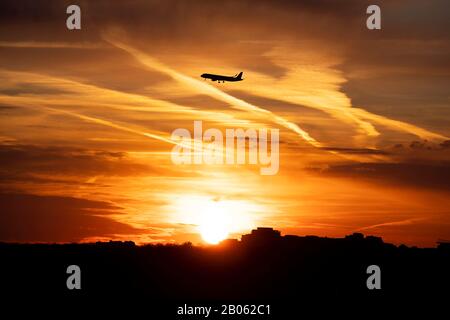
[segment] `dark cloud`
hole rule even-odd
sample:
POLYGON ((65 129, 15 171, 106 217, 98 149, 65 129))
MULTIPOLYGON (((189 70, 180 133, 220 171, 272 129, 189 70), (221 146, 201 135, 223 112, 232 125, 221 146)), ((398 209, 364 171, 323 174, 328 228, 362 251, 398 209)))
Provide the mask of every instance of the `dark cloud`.
POLYGON ((379 184, 400 185, 413 188, 436 189, 450 191, 450 162, 430 164, 419 163, 358 163, 342 165, 335 165, 320 171, 322 175, 340 177, 350 179, 371 181, 379 184))
POLYGON ((54 146, 18 145, 8 144, 10 145, 0 145, 0 174, 4 177, 17 177, 24 176, 28 177, 31 174, 43 174, 57 176, 72 176, 83 177, 103 175, 114 176, 127 176, 151 174, 156 172, 153 167, 146 165, 135 163, 123 152, 111 152, 99 150, 91 150, 54 146))
POLYGON ((2 213, 0 215, 0 241, 17 242, 76 242, 88 237, 105 237, 124 234, 138 234, 144 231, 111 219, 108 215, 120 213, 119 208, 111 203, 99 201, 94 201, 69 197, 47 196, 42 196, 26 194, 8 194, 2 193, 0 197, 0 205, 2 213))
POLYGON ((0 112, 4 112, 3 111, 7 112, 11 110, 16 110, 20 107, 9 105, 0 104, 0 112))
POLYGON ((350 48, 354 47, 363 48, 366 54, 370 55, 376 47, 370 44, 370 40, 382 39, 448 39, 448 1, 440 0, 427 1, 383 0, 375 2, 382 8, 383 26, 382 32, 369 32, 366 28, 366 8, 374 2, 367 0, 348 0, 344 1, 328 0, 266 0, 262 1, 244 0, 225 0, 220 2, 192 0, 140 0, 123 2, 102 0, 96 1, 76 1, 82 10, 83 29, 77 32, 68 32, 65 26, 66 14, 66 7, 73 3, 69 1, 23 1, 5 0, 0 3, 0 41, 49 40, 70 42, 84 40, 99 41, 101 32, 114 25, 126 30, 128 35, 149 50, 172 49, 185 45, 194 51, 197 46, 200 52, 206 50, 212 53, 225 49, 243 54, 252 53, 248 46, 240 45, 239 41, 270 40, 282 39, 283 40, 324 39, 337 45, 344 44, 350 48))
POLYGON ((429 163, 447 163, 450 158, 450 147, 449 139, 441 142, 433 142, 425 140, 415 140, 408 143, 400 144, 400 143, 386 149, 392 157, 394 159, 401 163, 404 162, 409 162, 426 164, 429 163))
MULTIPOLYGON (((49 33, 34 34, 37 39, 45 39, 52 35, 61 38, 65 36, 67 40, 87 38, 96 39, 101 29, 111 25, 116 25, 133 30, 135 35, 158 41, 174 43, 173 40, 197 42, 201 38, 217 43, 240 39, 250 40, 257 39, 278 38, 321 35, 327 38, 333 38, 337 33, 350 32, 356 29, 361 30, 365 28, 366 7, 374 2, 367 0, 348 0, 344 1, 326 0, 285 0, 281 1, 269 0, 260 1, 244 0, 225 0, 220 2, 192 0, 142 0, 121 2, 104 0, 94 1, 76 1, 82 10, 83 23, 86 30, 68 35, 65 29, 66 7, 73 3, 69 1, 21 1, 5 0, 0 5, 0 22, 23 30, 23 24, 33 24, 38 30, 53 31, 49 33)), ((395 12, 394 18, 402 13, 397 10, 395 5, 399 3, 408 8, 409 1, 394 1, 376 1, 381 6, 395 12)), ((3 33, 3 38, 10 38, 7 33, 3 33)), ((33 33, 25 32, 21 36, 31 35, 33 33)), ((421 17, 422 11, 414 14, 421 17)), ((439 5, 442 1, 433 1, 439 5)))
POLYGON ((413 124, 425 128, 430 128, 445 135, 450 134, 448 123, 450 118, 446 108, 448 104, 448 88, 450 84, 450 66, 448 57, 450 52, 450 2, 443 0, 426 1, 414 0, 413 1, 381 2, 382 14, 382 30, 375 32, 364 30, 350 42, 345 42, 345 60, 339 67, 344 73, 348 80, 343 86, 343 90, 352 100, 353 105, 362 106, 368 111, 413 124))
POLYGON ((450 140, 445 140, 447 141, 442 141, 444 142, 440 143, 440 147, 446 150, 450 150, 450 140))

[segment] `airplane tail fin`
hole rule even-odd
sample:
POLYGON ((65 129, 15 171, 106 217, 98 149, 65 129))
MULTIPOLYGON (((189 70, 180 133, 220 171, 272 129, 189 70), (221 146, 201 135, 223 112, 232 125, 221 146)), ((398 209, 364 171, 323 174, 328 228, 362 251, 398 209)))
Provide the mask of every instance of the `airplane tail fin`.
POLYGON ((242 79, 243 72, 241 72, 235 77, 240 80, 242 79))

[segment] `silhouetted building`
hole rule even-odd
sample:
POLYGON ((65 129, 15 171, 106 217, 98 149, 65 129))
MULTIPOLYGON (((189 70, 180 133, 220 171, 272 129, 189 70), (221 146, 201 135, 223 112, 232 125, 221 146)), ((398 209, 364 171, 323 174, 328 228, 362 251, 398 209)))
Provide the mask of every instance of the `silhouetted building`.
POLYGON ((243 235, 241 238, 241 242, 244 244, 254 244, 263 245, 269 243, 271 243, 280 239, 281 239, 281 235, 280 231, 265 227, 259 227, 255 230, 252 230, 250 234, 243 235))

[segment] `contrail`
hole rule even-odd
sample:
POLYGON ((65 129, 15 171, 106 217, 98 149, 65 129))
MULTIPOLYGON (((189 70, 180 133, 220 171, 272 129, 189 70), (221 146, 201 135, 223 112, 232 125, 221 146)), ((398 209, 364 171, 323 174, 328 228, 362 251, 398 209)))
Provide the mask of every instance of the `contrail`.
MULTIPOLYGON (((144 136, 145 137, 150 138, 171 144, 181 146, 189 149, 193 151, 197 151, 201 153, 204 151, 202 146, 197 147, 195 143, 192 143, 192 138, 188 144, 182 142, 178 142, 168 138, 158 135, 130 128, 125 126, 119 125, 110 121, 98 118, 91 117, 70 111, 51 108, 49 107, 42 107, 50 111, 61 113, 76 117, 83 120, 99 124, 120 130, 144 136)), ((226 153, 229 152, 225 147, 222 152, 226 153)))
POLYGON ((140 135, 175 145, 180 145, 180 143, 174 141, 169 138, 154 134, 134 129, 114 123, 110 121, 98 118, 88 116, 77 113, 71 111, 63 110, 47 107, 43 107, 44 109, 55 112, 70 115, 86 121, 92 122, 124 131, 140 135))
POLYGON ((154 70, 159 71, 168 75, 177 81, 195 88, 202 93, 230 104, 237 109, 266 115, 272 118, 273 121, 286 128, 295 132, 307 142, 316 147, 322 147, 321 143, 313 138, 296 124, 274 114, 270 111, 256 106, 222 91, 208 84, 183 74, 163 64, 155 59, 144 53, 122 42, 116 40, 104 35, 105 40, 117 47, 127 52, 144 65, 154 70))
MULTIPOLYGON (((300 104, 307 107, 325 112, 340 120, 348 123, 352 122, 357 124, 360 130, 370 136, 374 137, 379 136, 379 133, 369 121, 376 123, 382 126, 409 133, 426 140, 447 140, 448 137, 428 130, 412 124, 397 120, 392 119, 384 116, 372 113, 362 108, 349 106, 335 107, 334 106, 318 105, 308 103, 296 98, 294 94, 291 94, 286 97, 277 97, 277 99, 296 104, 300 104)), ((263 92, 258 92, 259 95, 273 99, 273 96, 263 92)))
POLYGON ((400 226, 413 224, 414 222, 424 220, 424 218, 413 218, 409 219, 403 220, 383 223, 372 225, 360 228, 354 231, 362 231, 375 228, 389 226, 400 226))
POLYGON ((447 140, 449 137, 436 133, 432 132, 420 127, 404 122, 392 119, 379 115, 371 113, 364 109, 356 108, 352 108, 352 111, 357 114, 362 118, 368 119, 383 125, 413 134, 423 139, 428 140, 426 139, 435 140, 433 139, 440 140, 447 140))
MULTIPOLYGON (((131 128, 123 125, 117 124, 108 120, 102 119, 97 117, 93 117, 81 114, 76 112, 49 107, 42 106, 38 109, 68 115, 85 121, 94 123, 98 124, 119 130, 135 134, 167 143, 189 149, 195 152, 199 152, 201 153, 205 152, 203 146, 198 146, 194 143, 194 139, 190 139, 188 143, 176 141, 168 137, 165 137, 161 135, 131 128)), ((26 103, 30 100, 21 100, 20 106, 25 107, 29 107, 30 103, 26 103)), ((233 151, 231 151, 225 146, 221 152, 225 155, 230 152, 233 156, 233 151)), ((4 98, 1 95, 0 98, 4 98)))
MULTIPOLYGON (((197 149, 190 144, 185 144, 160 135, 139 130, 120 125, 110 121, 95 117, 89 116, 66 110, 59 109, 50 107, 44 107, 42 106, 38 109, 42 110, 43 109, 49 111, 63 114, 78 118, 82 120, 110 127, 119 130, 143 136, 149 138, 175 145, 183 146, 192 150, 196 150, 197 149)), ((21 106, 25 106, 27 107, 26 103, 22 103, 21 106)), ((202 149, 197 148, 198 151, 202 149)))
MULTIPOLYGON (((90 101, 83 101, 84 104, 89 104, 122 110, 149 111, 153 112, 160 111, 162 107, 167 112, 182 112, 202 115, 209 118, 215 115, 216 119, 209 119, 213 121, 232 121, 246 126, 250 124, 250 121, 238 119, 234 118, 232 115, 193 109, 189 107, 171 103, 163 100, 152 99, 147 97, 99 87, 63 78, 59 78, 46 75, 24 72, 12 72, 1 70, 6 73, 19 82, 24 81, 32 83, 43 84, 59 89, 65 92, 75 93, 90 101), (121 101, 136 104, 136 106, 122 104, 121 101), (90 98, 98 100, 106 102, 93 102, 90 98), (159 107, 147 106, 155 104, 159 107), (217 119, 217 115, 220 115, 220 119, 217 119), (108 102, 112 99, 115 102, 108 102)), ((5 103, 17 105, 23 107, 33 108, 38 104, 40 110, 46 110, 52 112, 60 113, 78 118, 82 120, 99 124, 119 130, 128 132, 186 148, 196 152, 204 152, 203 148, 194 143, 192 138, 189 142, 174 140, 170 137, 166 137, 162 134, 149 133, 122 125, 97 117, 93 117, 68 110, 57 108, 55 106, 64 106, 69 107, 75 103, 64 95, 58 100, 44 96, 43 97, 25 96, 14 96, 0 95, 0 101, 5 103)), ((225 147, 223 150, 224 154, 233 153, 225 147)))
MULTIPOLYGON (((156 99, 141 95, 114 90, 63 78, 27 72, 16 72, 0 70, 0 74, 6 74, 15 81, 19 82, 50 86, 58 90, 76 93, 83 96, 83 104, 87 105, 95 103, 96 106, 125 110, 152 112, 159 112, 163 109, 165 113, 171 113, 178 114, 182 113, 192 115, 200 116, 209 120, 221 123, 229 121, 245 126, 250 125, 250 121, 236 118, 232 115, 227 113, 215 112, 195 109, 188 106, 177 104, 163 100, 156 99)), ((40 100, 35 97, 33 101, 37 102, 44 105, 72 105, 73 101, 62 95, 59 96, 67 99, 50 99, 43 95, 40 100)), ((13 98, 4 96, 1 98, 10 100, 13 98)), ((13 100, 18 100, 16 95, 13 100)), ((25 99, 22 96, 20 100, 25 99)))
MULTIPOLYGON (((244 88, 246 92, 267 98, 280 100, 290 103, 299 105, 324 112, 341 121, 352 125, 356 125, 359 132, 370 137, 376 137, 380 135, 375 125, 385 127, 415 135, 423 139, 432 140, 448 140, 446 136, 428 130, 409 123, 404 122, 373 113, 362 108, 353 106, 350 99, 345 93, 332 90, 328 88, 323 89, 324 93, 315 94, 314 90, 298 89, 295 85, 298 76, 293 73, 280 80, 256 74, 259 79, 250 88, 244 88)), ((273 62, 278 63, 275 59, 273 62)), ((283 66, 281 63, 277 65, 283 66)))

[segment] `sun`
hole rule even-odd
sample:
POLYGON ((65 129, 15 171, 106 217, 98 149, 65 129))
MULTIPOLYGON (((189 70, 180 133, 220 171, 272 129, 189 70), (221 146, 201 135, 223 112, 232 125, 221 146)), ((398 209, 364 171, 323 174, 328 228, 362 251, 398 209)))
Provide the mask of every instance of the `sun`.
POLYGON ((229 232, 225 226, 220 224, 221 223, 217 220, 211 219, 207 219, 208 221, 205 220, 200 226, 199 224, 199 230, 203 240, 208 243, 213 244, 217 244, 221 241, 227 238, 229 232))
POLYGON ((210 244, 217 244, 231 236, 235 236, 240 233, 247 232, 255 227, 254 218, 257 212, 262 212, 261 208, 254 204, 244 200, 220 199, 210 196, 189 194, 191 195, 178 196, 172 200, 173 205, 168 208, 173 214, 171 221, 174 223, 180 223, 194 227, 193 231, 201 236, 203 242, 210 244))
POLYGON ((199 220, 198 229, 201 236, 204 241, 210 244, 216 244, 228 237, 230 230, 230 224, 229 217, 224 207, 218 202, 211 201, 207 203, 200 207, 201 210, 199 220))

